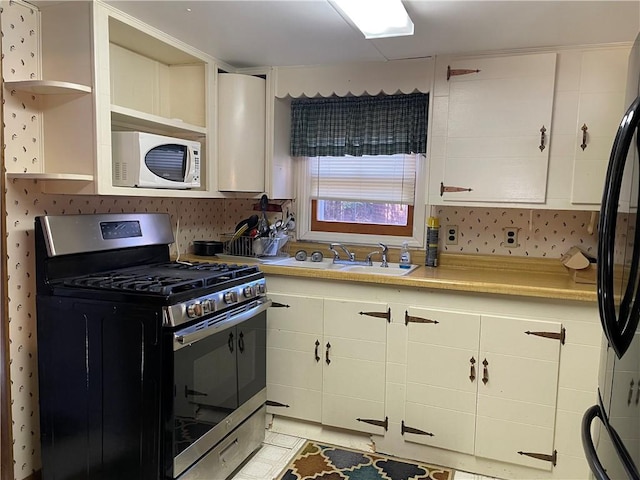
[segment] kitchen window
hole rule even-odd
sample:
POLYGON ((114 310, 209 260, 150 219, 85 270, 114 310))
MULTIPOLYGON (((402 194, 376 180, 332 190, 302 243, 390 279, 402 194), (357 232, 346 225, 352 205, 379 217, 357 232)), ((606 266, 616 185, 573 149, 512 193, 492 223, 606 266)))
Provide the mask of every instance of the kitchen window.
POLYGON ((357 243, 385 243, 396 246, 407 239, 412 245, 423 245, 424 225, 424 183, 428 98, 427 94, 410 94, 294 100, 292 104, 292 135, 291 154, 298 159, 298 194, 299 238, 320 241, 339 241, 357 243))

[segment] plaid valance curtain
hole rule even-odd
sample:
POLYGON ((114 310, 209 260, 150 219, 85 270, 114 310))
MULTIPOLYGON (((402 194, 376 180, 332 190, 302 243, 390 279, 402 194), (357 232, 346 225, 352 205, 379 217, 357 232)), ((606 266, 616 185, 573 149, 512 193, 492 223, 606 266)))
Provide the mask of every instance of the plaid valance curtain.
POLYGON ((385 155, 419 153, 426 153, 428 94, 415 93, 410 94, 292 100, 291 109, 291 155, 296 157, 385 155))

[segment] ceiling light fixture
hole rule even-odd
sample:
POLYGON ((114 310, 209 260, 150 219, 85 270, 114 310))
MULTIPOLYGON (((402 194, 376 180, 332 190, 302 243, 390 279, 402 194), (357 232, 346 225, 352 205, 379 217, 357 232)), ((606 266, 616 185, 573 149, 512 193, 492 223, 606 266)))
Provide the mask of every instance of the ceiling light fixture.
POLYGON ((400 0, 333 0, 335 4, 362 32, 367 39, 414 35, 414 25, 400 0))

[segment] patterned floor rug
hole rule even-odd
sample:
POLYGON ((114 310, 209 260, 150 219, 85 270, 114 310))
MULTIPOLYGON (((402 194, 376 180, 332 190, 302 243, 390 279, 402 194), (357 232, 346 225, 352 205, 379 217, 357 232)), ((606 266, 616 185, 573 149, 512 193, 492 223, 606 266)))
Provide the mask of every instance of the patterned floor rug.
POLYGON ((287 467, 278 480, 453 480, 453 471, 446 468, 389 457, 384 455, 351 450, 312 441, 308 441, 287 467))

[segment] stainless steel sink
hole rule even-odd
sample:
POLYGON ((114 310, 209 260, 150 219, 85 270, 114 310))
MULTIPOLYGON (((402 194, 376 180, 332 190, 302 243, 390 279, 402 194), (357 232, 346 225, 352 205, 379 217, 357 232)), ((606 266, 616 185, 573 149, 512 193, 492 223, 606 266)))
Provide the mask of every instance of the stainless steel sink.
POLYGON ((297 260, 293 257, 288 258, 266 262, 270 265, 279 266, 325 270, 329 269, 334 270, 339 270, 344 269, 345 265, 338 264, 334 264, 331 260, 325 259, 320 262, 313 262, 309 260, 301 261, 297 260))
POLYGON ((371 266, 365 265, 334 264, 332 260, 326 259, 320 262, 313 262, 309 260, 299 261, 292 257, 291 258, 269 261, 268 264, 276 266, 314 269, 321 270, 328 270, 341 271, 358 274, 367 274, 393 276, 401 276, 406 275, 416 269, 419 265, 411 265, 410 268, 400 268, 399 263, 389 263, 389 267, 381 267, 379 263, 375 263, 371 266))
POLYGON ((356 273, 391 276, 404 276, 416 269, 419 265, 412 265, 408 268, 400 268, 399 263, 389 263, 387 267, 381 267, 378 263, 371 266, 353 266, 345 265, 343 271, 351 273, 356 273))

